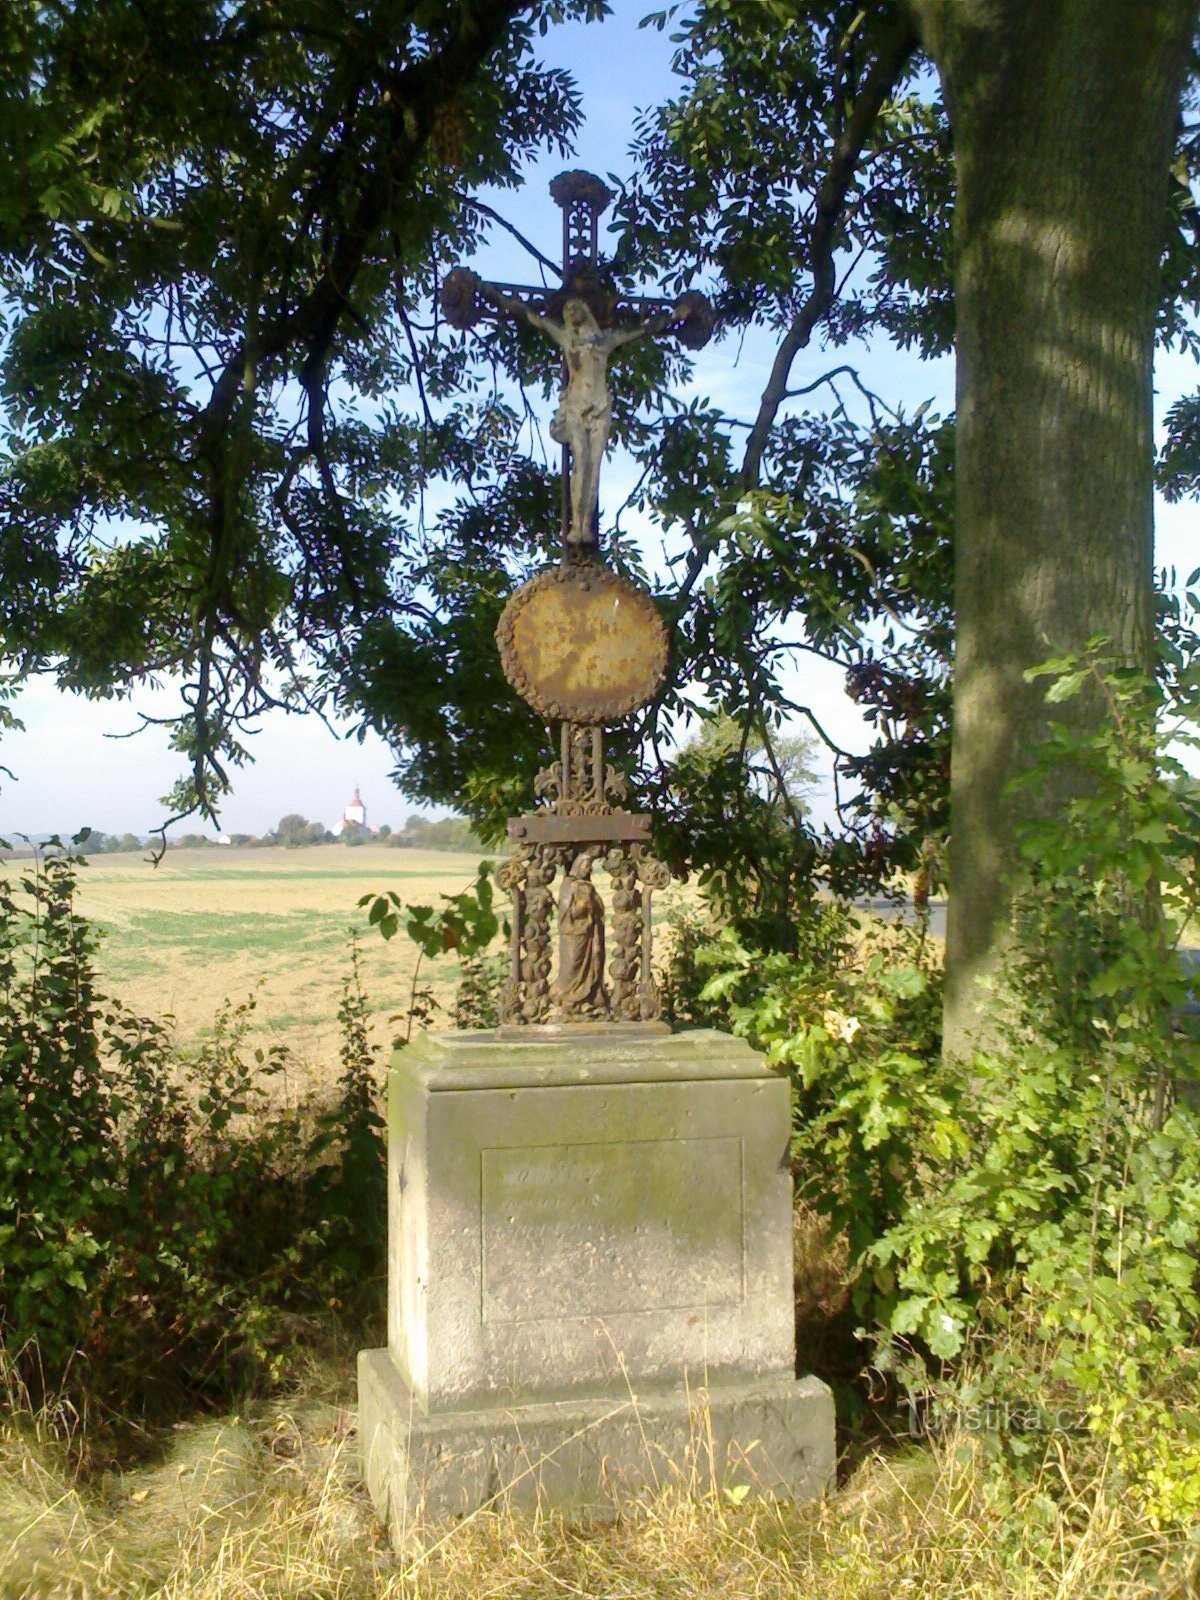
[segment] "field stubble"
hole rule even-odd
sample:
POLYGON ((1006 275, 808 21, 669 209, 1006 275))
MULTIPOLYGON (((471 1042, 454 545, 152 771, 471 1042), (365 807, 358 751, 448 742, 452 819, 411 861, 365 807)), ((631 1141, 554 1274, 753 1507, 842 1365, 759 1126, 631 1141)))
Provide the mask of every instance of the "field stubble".
MULTIPOLYGON (((103 933, 97 961, 103 988, 143 1015, 174 1017, 176 1042, 185 1048, 209 1035, 222 1002, 256 999, 248 1041, 251 1048, 285 1045, 296 1062, 283 1087, 299 1095, 335 1076, 339 1041, 337 1009, 350 966, 351 939, 358 934, 361 980, 371 1019, 373 1042, 386 1049, 403 1022, 390 1020, 406 1011, 419 952, 402 933, 385 943, 356 903, 363 894, 391 888, 407 903, 437 905, 439 895, 456 893, 471 883, 481 857, 472 854, 333 845, 307 848, 172 850, 156 868, 140 855, 96 856, 80 875, 79 908, 103 933)), ((459 974, 458 960, 450 953, 422 967, 420 978, 442 1006, 434 1025, 446 1026, 459 974)))

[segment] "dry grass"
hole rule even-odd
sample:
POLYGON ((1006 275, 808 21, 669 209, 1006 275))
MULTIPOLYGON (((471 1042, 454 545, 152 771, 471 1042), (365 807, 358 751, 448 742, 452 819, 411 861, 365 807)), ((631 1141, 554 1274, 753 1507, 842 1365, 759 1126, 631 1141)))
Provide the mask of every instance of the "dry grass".
POLYGON ((1180 1547, 1134 1522, 1100 1468, 1072 1482, 1058 1469, 1009 1497, 972 1439, 955 1439, 870 1457, 828 1503, 803 1509, 675 1491, 628 1505, 613 1525, 570 1526, 555 1516, 517 1516, 494 1510, 427 1534, 423 1550, 399 1556, 386 1544, 358 1479, 353 1411, 333 1386, 316 1383, 289 1405, 178 1428, 153 1463, 101 1475, 84 1487, 67 1466, 67 1450, 27 1416, 0 1426, 0 1596, 5 1600, 375 1600, 652 1600, 795 1600, 1114 1600, 1188 1596, 1197 1575, 1180 1547))
MULTIPOLYGON (((333 845, 309 848, 172 850, 156 868, 138 854, 93 856, 79 875, 79 909, 103 934, 97 961, 103 988, 143 1015, 173 1017, 175 1039, 185 1048, 208 1035, 222 1002, 256 1000, 249 1047, 287 1046, 296 1064, 277 1089, 292 1100, 336 1076, 339 1039, 337 1011, 353 933, 358 933, 362 979, 370 1010, 374 1042, 386 1053, 407 1012, 418 951, 402 933, 386 943, 368 925, 357 900, 366 893, 392 889, 408 904, 432 904, 469 886, 478 868, 480 854, 333 845)), ((420 980, 439 1004, 431 1026, 449 1027, 461 969, 453 953, 422 964, 420 980)), ((656 924, 661 927, 671 907, 698 904, 696 888, 673 885, 655 897, 656 924)), ((601 872, 598 885, 606 896, 608 880, 601 872)))
MULTIPOLYGON (((417 951, 402 934, 386 944, 368 924, 357 899, 368 892, 391 888, 407 902, 431 904, 466 887, 477 872, 479 855, 371 847, 328 846, 308 849, 172 850, 156 869, 138 855, 95 856, 80 874, 79 908, 104 931, 98 962, 105 986, 135 1010, 154 1016, 170 1013, 176 1020, 176 1038, 185 1045, 205 1035, 225 998, 238 1002, 256 996, 253 1045, 285 1044, 295 1055, 299 1069, 287 1088, 300 1094, 335 1073, 339 1040, 336 1014, 353 930, 359 933, 363 986, 370 1004, 376 1042, 386 1046, 399 1026, 388 1018, 406 1011, 417 951)), ((441 1005, 450 1008, 458 978, 457 959, 447 955, 421 971, 441 1005)), ((448 1026, 448 1010, 437 1021, 448 1026)))

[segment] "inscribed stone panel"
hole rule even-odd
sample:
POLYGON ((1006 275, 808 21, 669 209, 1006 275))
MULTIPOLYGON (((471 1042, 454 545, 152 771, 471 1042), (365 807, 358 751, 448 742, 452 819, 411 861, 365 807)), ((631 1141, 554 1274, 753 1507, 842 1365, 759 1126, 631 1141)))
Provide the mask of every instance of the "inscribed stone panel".
POLYGON ((619 1313, 733 1307, 745 1301, 743 1143, 739 1136, 494 1148, 481 1149, 481 1314, 486 1323, 526 1322, 567 1317, 604 1317, 619 1313))

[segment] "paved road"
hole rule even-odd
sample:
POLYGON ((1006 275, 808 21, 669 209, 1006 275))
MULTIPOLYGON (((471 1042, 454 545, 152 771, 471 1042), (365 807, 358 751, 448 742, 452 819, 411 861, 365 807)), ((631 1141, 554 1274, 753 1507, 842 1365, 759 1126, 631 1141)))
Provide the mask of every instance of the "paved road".
MULTIPOLYGON (((911 902, 877 898, 854 901, 855 909, 869 912, 885 920, 900 920, 911 922, 916 921, 916 914, 911 902)), ((935 937, 944 938, 946 922, 946 903, 941 900, 930 900, 929 905, 929 930, 935 937)))

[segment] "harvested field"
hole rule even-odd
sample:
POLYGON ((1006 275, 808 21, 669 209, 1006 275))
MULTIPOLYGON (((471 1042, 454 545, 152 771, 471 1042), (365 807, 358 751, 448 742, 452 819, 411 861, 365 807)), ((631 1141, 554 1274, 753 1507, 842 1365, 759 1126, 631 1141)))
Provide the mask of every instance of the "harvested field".
MULTIPOLYGON (((179 1043, 186 1046, 209 1033, 222 1001, 256 1000, 252 1041, 258 1047, 282 1042, 295 1054, 298 1070, 287 1088, 301 1092, 336 1075, 338 1043, 337 1007, 350 964, 351 939, 358 932, 362 983, 372 1013, 375 1041, 386 1046, 400 1024, 389 1019, 406 1010, 418 952, 402 933, 387 943, 371 928, 357 902, 361 895, 390 888, 407 903, 436 905, 440 894, 454 894, 468 886, 478 869, 479 855, 331 845, 308 848, 172 850, 156 868, 137 854, 94 856, 80 874, 79 909, 103 931, 98 963, 105 989, 145 1015, 172 1014, 179 1043)), ((448 954, 421 971, 442 1006, 451 1007, 459 973, 457 958, 448 954)), ((434 1025, 448 1025, 445 1010, 434 1025)))

